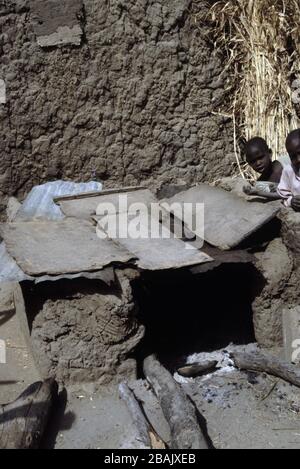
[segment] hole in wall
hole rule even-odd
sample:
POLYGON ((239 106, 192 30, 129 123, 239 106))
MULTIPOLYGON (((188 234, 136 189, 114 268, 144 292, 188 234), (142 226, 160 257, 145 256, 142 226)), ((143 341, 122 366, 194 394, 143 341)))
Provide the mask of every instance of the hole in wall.
POLYGON ((196 275, 186 270, 173 272, 145 274, 135 283, 134 288, 135 296, 140 308, 139 319, 144 324, 146 330, 144 338, 136 352, 140 375, 143 360, 148 354, 156 353, 160 361, 169 367, 176 362, 180 363, 183 358, 195 353, 214 351, 226 347, 230 343, 241 345, 255 342, 252 305, 254 299, 260 292, 265 282, 257 270, 252 264, 224 264, 211 271, 196 275))

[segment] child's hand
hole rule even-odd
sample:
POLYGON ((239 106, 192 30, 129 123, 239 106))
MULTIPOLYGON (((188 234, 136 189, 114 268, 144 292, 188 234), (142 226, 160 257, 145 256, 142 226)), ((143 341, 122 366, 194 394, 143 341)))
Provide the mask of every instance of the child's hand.
POLYGON ((255 195, 256 193, 256 192, 255 188, 249 185, 243 187, 243 192, 248 195, 255 195))
POLYGON ((299 212, 300 212, 300 196, 294 196, 291 201, 291 207, 292 207, 294 211, 299 212))

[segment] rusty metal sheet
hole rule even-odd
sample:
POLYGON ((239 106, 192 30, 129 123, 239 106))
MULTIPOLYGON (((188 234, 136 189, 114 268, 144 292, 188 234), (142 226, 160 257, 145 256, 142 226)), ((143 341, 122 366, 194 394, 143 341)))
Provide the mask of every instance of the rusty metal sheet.
POLYGON ((0 232, 4 240, 9 255, 16 261, 18 265, 26 274, 34 276, 43 275, 58 275, 72 273, 96 271, 114 263, 127 263, 135 257, 123 247, 108 239, 100 239, 97 235, 94 225, 88 221, 69 218, 61 221, 38 221, 4 224, 0 225, 0 232))
POLYGON ((150 190, 143 188, 127 188, 123 189, 109 190, 106 191, 84 194, 74 197, 74 196, 58 198, 53 199, 61 208, 63 214, 67 216, 85 219, 90 219, 90 217, 96 214, 97 207, 101 204, 112 204, 115 208, 117 213, 122 213, 130 211, 130 206, 135 203, 143 203, 147 205, 157 202, 157 200, 150 190))
MULTIPOLYGON (((195 203, 204 204, 204 240, 208 243, 223 250, 228 250, 235 247, 269 221, 274 218, 280 209, 280 204, 271 202, 266 204, 255 202, 246 201, 227 191, 204 184, 201 184, 186 191, 180 193, 169 199, 164 200, 170 205, 174 203, 187 204, 184 211, 191 211, 191 220, 193 220, 195 213, 195 203)), ((188 228, 193 231, 194 222, 186 224, 188 228)))

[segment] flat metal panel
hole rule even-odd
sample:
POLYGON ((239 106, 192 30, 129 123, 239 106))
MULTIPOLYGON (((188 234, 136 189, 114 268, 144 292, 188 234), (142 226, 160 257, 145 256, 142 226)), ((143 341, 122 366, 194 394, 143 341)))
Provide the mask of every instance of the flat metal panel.
POLYGON ((46 221, 13 223, 1 225, 0 229, 9 255, 15 259, 18 265, 26 274, 35 276, 47 274, 56 275, 100 270, 108 265, 115 263, 127 263, 135 257, 124 248, 109 239, 101 239, 97 236, 94 224, 83 220, 67 219, 60 221, 46 221))
POLYGON ((101 204, 111 204, 115 207, 116 213, 122 213, 130 211, 130 206, 135 203, 142 203, 149 206, 149 204, 158 202, 154 195, 147 189, 143 189, 104 191, 102 193, 91 195, 82 196, 71 198, 61 198, 55 199, 65 216, 87 219, 96 214, 97 207, 101 204))
MULTIPOLYGON (((213 260, 211 257, 195 248, 191 245, 179 239, 174 238, 174 236, 166 226, 162 226, 162 232, 163 236, 155 237, 151 227, 154 227, 155 220, 152 224, 152 219, 150 215, 145 214, 138 217, 139 221, 139 230, 146 235, 144 238, 134 238, 130 236, 124 237, 119 237, 118 233, 122 231, 122 225, 124 217, 118 215, 117 226, 121 230, 117 232, 117 240, 119 244, 132 253, 137 259, 136 264, 140 269, 153 271, 160 270, 177 269, 202 264, 213 260)), ((128 228, 127 220, 123 232, 128 228)), ((94 217, 95 221, 99 221, 99 217, 94 217)), ((108 223, 110 217, 107 217, 108 223)), ((104 228, 101 223, 101 228, 104 228)))
MULTIPOLYGON (((170 205, 174 203, 189 204, 185 206, 185 213, 192 215, 188 218, 194 219, 196 203, 204 203, 204 237, 205 241, 214 246, 224 250, 228 250, 237 246, 244 240, 269 221, 276 216, 281 206, 279 202, 262 203, 246 201, 227 191, 204 184, 200 185, 180 193, 169 199, 164 200, 170 205)), ((193 232, 193 224, 188 223, 187 226, 193 232)))

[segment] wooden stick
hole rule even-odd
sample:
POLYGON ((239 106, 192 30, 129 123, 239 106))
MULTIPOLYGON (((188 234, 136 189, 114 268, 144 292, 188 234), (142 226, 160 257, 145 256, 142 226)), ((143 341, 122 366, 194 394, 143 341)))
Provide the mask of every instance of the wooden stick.
POLYGON ((254 371, 261 372, 265 372, 269 374, 280 378, 295 385, 295 386, 300 387, 300 368, 294 365, 288 363, 278 358, 266 353, 260 352, 242 353, 236 352, 232 354, 233 356, 233 360, 235 364, 239 369, 244 370, 254 371))
POLYGON ((119 386, 119 394, 121 398, 127 406, 139 435, 138 439, 144 445, 145 449, 166 449, 166 445, 158 435, 145 415, 140 403, 139 402, 134 393, 128 386, 126 383, 121 383, 119 386))
POLYGON ((195 377, 205 373, 207 374, 212 371, 216 370, 216 366, 218 363, 218 361, 208 360, 198 363, 188 364, 182 367, 177 370, 178 374, 184 377, 195 377))
POLYGON ((72 200, 77 200, 87 198, 102 196, 114 194, 119 193, 135 192, 136 191, 148 189, 146 187, 142 186, 134 186, 132 187, 118 188, 114 189, 110 189, 99 191, 84 192, 84 193, 65 195, 63 196, 53 197, 53 201, 56 203, 63 201, 72 200))
POLYGON ((176 383, 172 376, 159 362, 153 355, 146 358, 144 362, 144 372, 147 379, 152 386, 155 393, 159 401, 166 419, 169 424, 171 432, 171 449, 208 449, 209 445, 207 440, 199 425, 195 407, 183 391, 178 383, 176 383))
POLYGON ((17 400, 12 403, 0 407, 0 449, 38 449, 42 437, 47 424, 52 404, 58 393, 58 384, 53 380, 46 380, 48 381, 35 383, 27 388, 20 396, 17 400))

